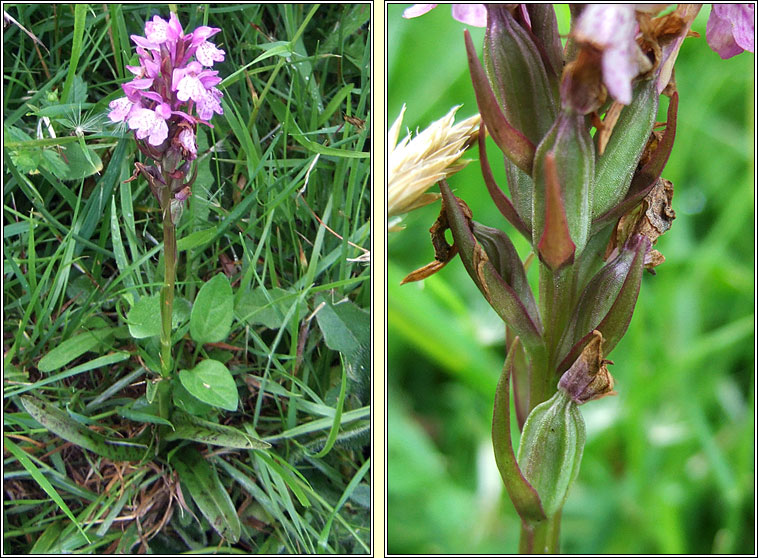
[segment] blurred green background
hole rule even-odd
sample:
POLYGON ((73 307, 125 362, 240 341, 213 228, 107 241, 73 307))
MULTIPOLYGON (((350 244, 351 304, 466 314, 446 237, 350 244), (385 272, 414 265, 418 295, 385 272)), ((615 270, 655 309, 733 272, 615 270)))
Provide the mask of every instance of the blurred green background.
MULTIPOLYGON (((656 244, 667 259, 654 276, 645 273, 637 308, 626 336, 610 356, 619 394, 582 407, 587 426, 587 442, 581 471, 564 508, 560 549, 566 553, 754 553, 754 258, 754 55, 747 53, 725 61, 708 47, 704 34, 710 7, 704 7, 693 27, 702 37, 686 39, 675 68, 680 102, 676 145, 663 175, 674 182, 674 227, 656 244)), ((490 429, 493 393, 503 360, 503 327, 457 260, 425 282, 398 286, 403 276, 434 258, 428 232, 440 208, 436 203, 405 217, 406 230, 388 235, 388 552, 393 553, 511 553, 518 549, 519 520, 502 488, 492 455, 490 429)), ((462 24, 452 19, 447 5, 413 21, 400 17, 406 5, 389 5, 388 10, 388 124, 408 105, 402 131, 422 129, 460 103, 457 121, 478 112, 466 66, 462 24)), ((506 230, 524 258, 530 248, 492 205, 475 162, 449 182, 471 207, 476 221, 506 230)), ((499 184, 505 185, 500 154, 492 144, 487 149, 499 184)), ((480 55, 484 30, 469 28, 480 55)), ((567 7, 561 6, 562 31, 567 31, 567 7)), ((665 120, 665 99, 659 119, 665 120)), ((467 158, 478 159, 476 148, 467 158)), ((537 279, 534 265, 529 280, 537 279)))

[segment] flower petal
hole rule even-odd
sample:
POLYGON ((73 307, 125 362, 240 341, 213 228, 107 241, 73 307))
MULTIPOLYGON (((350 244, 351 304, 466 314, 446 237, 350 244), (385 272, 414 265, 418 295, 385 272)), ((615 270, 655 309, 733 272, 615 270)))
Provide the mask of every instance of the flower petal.
POLYGON ((706 33, 707 43, 724 59, 728 59, 746 50, 754 53, 754 4, 714 4, 707 24, 706 33))
POLYGON ((433 9, 437 7, 438 4, 414 4, 414 5, 404 10, 402 17, 407 18, 413 18, 418 17, 427 13, 433 9))
POLYGON ((217 48, 213 43, 205 41, 198 45, 195 55, 198 61, 205 66, 209 67, 213 65, 214 61, 220 62, 224 60, 225 54, 223 50, 217 48))
POLYGON ((458 21, 477 27, 486 27, 487 23, 487 12, 484 4, 453 4, 452 9, 452 17, 458 21))

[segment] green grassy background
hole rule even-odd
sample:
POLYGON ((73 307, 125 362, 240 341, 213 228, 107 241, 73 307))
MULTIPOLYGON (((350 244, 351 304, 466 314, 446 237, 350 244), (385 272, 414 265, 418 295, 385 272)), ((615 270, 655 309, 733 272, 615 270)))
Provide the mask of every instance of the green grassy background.
MULTIPOLYGON (((754 55, 747 53, 723 62, 705 43, 705 28, 709 7, 704 7, 693 27, 702 37, 686 39, 675 69, 680 101, 676 144, 663 176, 674 182, 676 221, 656 247, 667 257, 656 276, 645 274, 637 307, 627 334, 611 356, 619 395, 583 406, 588 435, 581 471, 563 511, 561 551, 572 553, 754 553, 754 163, 754 55)), ((405 217, 406 230, 388 236, 388 550, 395 553, 499 553, 516 551, 520 522, 501 486, 491 454, 490 427, 493 392, 503 359, 503 327, 457 260, 424 283, 398 286, 403 276, 433 259, 428 231, 440 208, 434 204, 405 217)), ((414 21, 400 18, 404 6, 388 6, 388 120, 391 125, 404 102, 407 106, 404 128, 421 129, 460 103, 459 121, 477 111, 465 63, 462 24, 453 20, 446 5, 414 21)), ((507 230, 523 257, 530 249, 492 205, 475 162, 449 182, 471 207, 476 221, 507 230)), ((487 150, 499 184, 506 184, 496 149, 487 150)), ((483 29, 471 29, 472 37, 481 55, 483 29)))
POLYGON ((39 47, 13 23, 4 30, 3 296, 4 434, 22 453, 4 455, 4 550, 13 553, 107 552, 366 553, 370 550, 371 515, 369 347, 370 267, 364 257, 370 248, 370 30, 368 5, 201 4, 173 5, 186 33, 203 24, 222 29, 211 40, 226 52, 226 60, 213 66, 223 78, 224 115, 213 115, 213 128, 199 127, 198 177, 176 234, 180 244, 194 238, 193 246, 180 251, 175 306, 184 308, 183 327, 174 331, 174 354, 178 368, 190 368, 198 355, 223 361, 232 372, 240 398, 237 413, 204 410, 209 420, 250 427, 274 446, 262 453, 196 444, 219 475, 242 522, 242 538, 234 546, 221 539, 197 510, 185 486, 183 497, 189 510, 181 510, 179 486, 165 455, 145 464, 112 463, 50 434, 25 413, 17 397, 22 391, 44 397, 83 423, 129 437, 141 426, 139 419, 125 419, 120 410, 145 395, 145 383, 156 377, 157 338, 131 339, 124 318, 134 300, 159 292, 163 277, 161 213, 143 178, 127 183, 139 155, 133 137, 105 121, 109 101, 124 95, 119 85, 132 77, 124 67, 135 52, 129 34, 144 35, 145 21, 156 14, 168 20, 169 6, 149 4, 98 5, 4 4, 4 9, 43 43, 39 47), (225 343, 194 348, 186 327, 188 307, 202 285, 220 272, 229 275, 237 305, 236 317, 225 343), (57 166, 33 168, 39 155, 70 154, 75 126, 84 122, 83 141, 103 165, 76 179, 57 166), (81 332, 108 327, 115 333, 53 372, 38 369, 40 359, 81 332), (39 119, 30 107, 59 104, 66 95, 92 104, 67 110, 52 121, 57 139, 37 139, 39 119), (339 325, 355 336, 352 344, 328 335, 321 318, 340 301, 351 313, 339 325), (35 469, 47 478, 74 515, 68 517, 31 476, 35 469))

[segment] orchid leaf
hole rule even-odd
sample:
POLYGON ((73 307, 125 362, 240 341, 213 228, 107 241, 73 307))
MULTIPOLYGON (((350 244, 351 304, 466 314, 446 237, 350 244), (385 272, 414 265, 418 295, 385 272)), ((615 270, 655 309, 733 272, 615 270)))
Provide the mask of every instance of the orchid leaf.
POLYGON ((231 411, 235 411, 238 406, 238 393, 235 381, 231 373, 223 363, 212 359, 207 359, 199 362, 193 369, 183 369, 179 371, 179 379, 188 392, 201 401, 205 403, 231 411))
POLYGON ((193 339, 199 343, 222 342, 228 335, 232 325, 234 300, 231 286, 225 274, 221 273, 216 275, 202 286, 198 292, 190 317, 190 333, 193 339))
POLYGON ((217 472, 193 446, 186 446, 177 451, 172 460, 173 465, 184 488, 183 494, 190 496, 204 516, 219 535, 234 543, 239 540, 241 533, 241 523, 230 497, 220 480, 217 472))
POLYGON ((512 370, 514 355, 520 347, 519 338, 516 337, 510 347, 503 368, 495 393, 492 428, 492 437, 495 459, 503 481, 510 498, 523 521, 534 522, 545 520, 546 516, 536 490, 524 477, 517 461, 512 442, 510 424, 510 379, 512 370))
POLYGON ((50 431, 64 439, 90 451, 114 461, 141 461, 146 455, 149 449, 142 439, 138 442, 132 440, 107 438, 89 429, 64 411, 49 403, 32 396, 26 395, 20 397, 23 406, 30 416, 50 431))

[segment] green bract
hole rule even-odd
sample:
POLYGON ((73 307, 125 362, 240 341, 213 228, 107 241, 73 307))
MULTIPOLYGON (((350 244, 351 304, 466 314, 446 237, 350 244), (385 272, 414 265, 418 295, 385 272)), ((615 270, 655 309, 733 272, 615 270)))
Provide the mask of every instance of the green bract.
MULTIPOLYGON (((562 111, 553 126, 539 145, 535 154, 533 175, 535 187, 533 202, 532 221, 532 240, 535 247, 544 239, 554 240, 556 222, 560 219, 560 214, 564 213, 571 239, 575 247, 574 258, 579 256, 587 242, 591 224, 590 213, 595 163, 595 152, 594 145, 587 129, 584 115, 562 111), (560 203, 549 206, 548 202, 550 174, 546 170, 546 163, 549 156, 554 157, 558 185, 560 192, 560 203)), ((540 247, 540 254, 544 261, 550 258, 545 257, 544 248, 540 247)))
POLYGON ((603 154, 597 158, 595 181, 592 203, 592 214, 595 218, 610 209, 624 199, 643 151, 653 129, 659 105, 659 96, 653 79, 639 83, 635 88, 632 103, 623 108, 603 154))
POLYGON ((577 406, 564 391, 559 390, 552 398, 535 407, 528 417, 524 426, 518 452, 517 460, 522 473, 526 479, 537 491, 545 514, 550 517, 560 510, 566 498, 571 484, 578 474, 585 441, 585 427, 583 419, 577 406))

